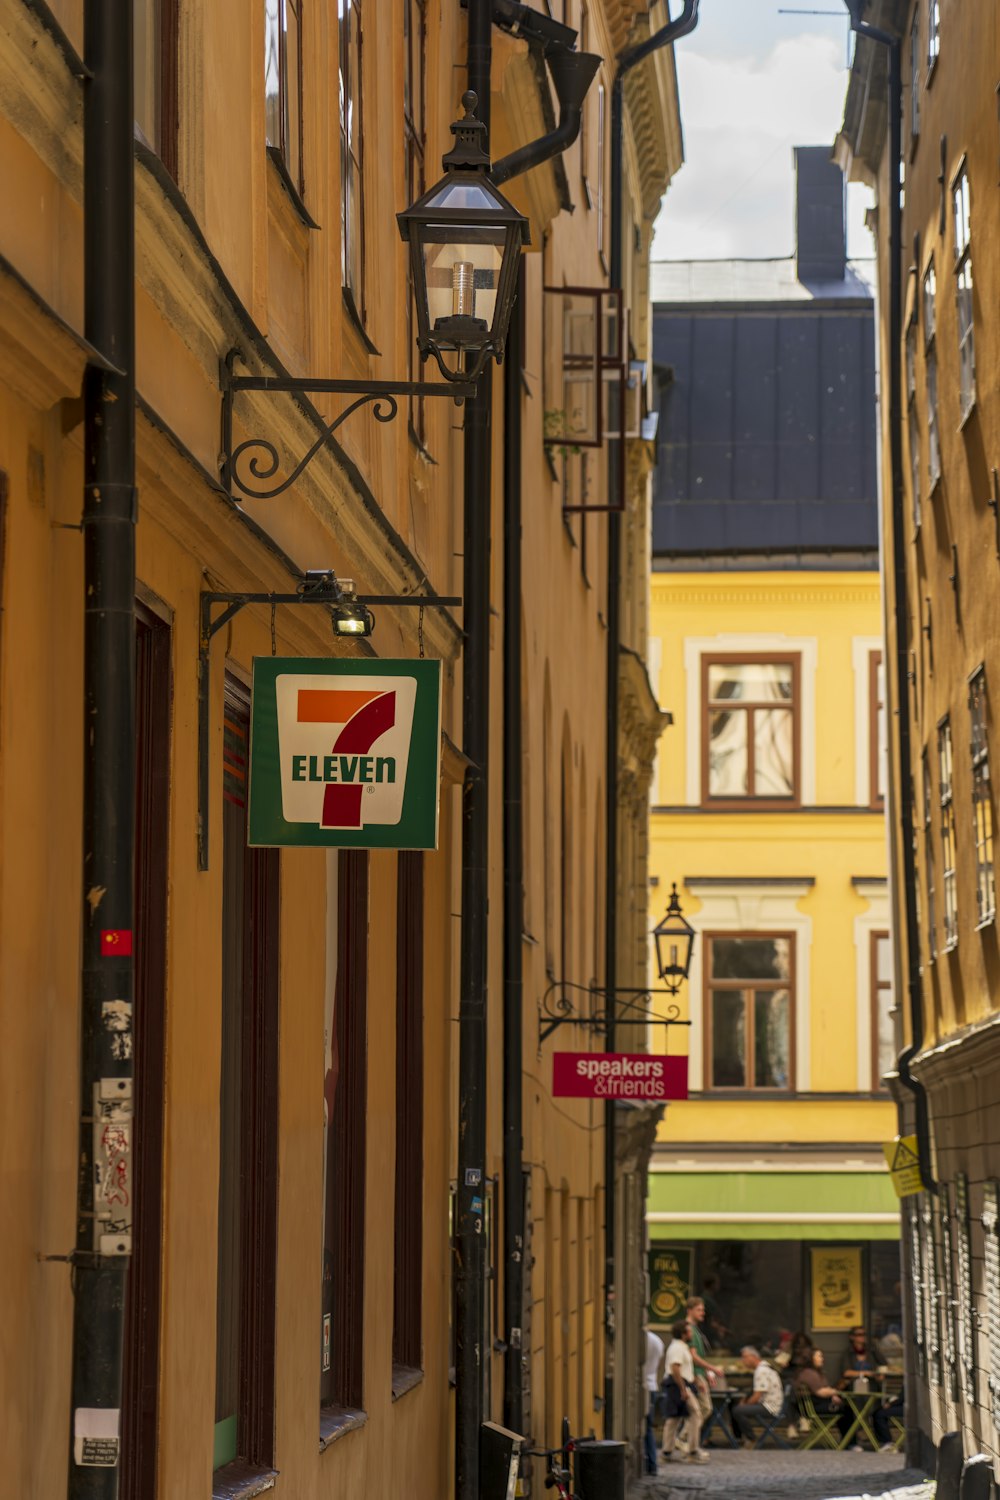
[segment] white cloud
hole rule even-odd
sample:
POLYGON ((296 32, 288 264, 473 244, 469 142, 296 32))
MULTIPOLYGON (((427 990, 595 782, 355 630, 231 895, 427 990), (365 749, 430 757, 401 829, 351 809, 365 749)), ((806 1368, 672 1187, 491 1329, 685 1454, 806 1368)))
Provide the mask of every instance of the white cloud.
MULTIPOLYGON (((758 59, 700 52, 694 42, 677 53, 686 162, 667 194, 657 223, 653 254, 658 258, 699 258, 789 255, 794 248, 794 145, 832 145, 840 124, 847 81, 842 44, 828 36, 806 34, 778 40, 758 59)), ((857 237, 857 193, 850 193, 851 253, 871 254, 870 241, 857 237)))

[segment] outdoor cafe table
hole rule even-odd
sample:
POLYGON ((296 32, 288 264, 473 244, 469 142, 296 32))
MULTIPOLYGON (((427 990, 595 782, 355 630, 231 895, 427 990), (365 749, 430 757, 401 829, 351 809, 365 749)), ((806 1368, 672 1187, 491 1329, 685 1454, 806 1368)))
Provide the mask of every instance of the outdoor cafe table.
POLYGON ((843 1399, 854 1418, 838 1446, 842 1451, 858 1441, 859 1430, 865 1434, 872 1446, 873 1451, 878 1451, 880 1443, 869 1422, 869 1416, 882 1399, 882 1390, 866 1392, 843 1392, 843 1399))
POLYGON ((701 1442, 705 1446, 711 1432, 717 1428, 730 1448, 737 1448, 739 1444, 732 1427, 731 1408, 732 1403, 740 1398, 741 1392, 732 1388, 714 1388, 710 1390, 712 1409, 701 1431, 701 1442))

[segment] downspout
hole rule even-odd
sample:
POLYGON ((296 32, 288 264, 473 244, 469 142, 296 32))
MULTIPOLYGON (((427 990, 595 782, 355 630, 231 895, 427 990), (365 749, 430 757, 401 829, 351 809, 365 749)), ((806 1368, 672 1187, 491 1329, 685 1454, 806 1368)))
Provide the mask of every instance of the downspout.
POLYGON ((900 39, 860 19, 863 0, 847 0, 854 32, 888 48, 889 63, 888 109, 889 121, 889 328, 888 339, 892 549, 892 567, 894 586, 895 662, 898 738, 896 801, 899 811, 903 901, 911 1042, 898 1054, 899 1079, 913 1097, 921 1178, 929 1193, 939 1192, 932 1165, 928 1099, 925 1087, 911 1072, 911 1064, 924 1043, 924 1013, 917 903, 917 878, 914 845, 914 781, 912 773, 910 687, 907 641, 909 616, 902 444, 902 391, 901 368, 902 313, 902 243, 901 154, 902 92, 900 39))
POLYGON ((503 1052, 504 1066, 503 1093, 504 1313, 505 1318, 504 1425, 515 1433, 523 1431, 523 1264, 524 1242, 523 1119, 523 940, 524 920, 522 666, 521 602, 522 582, 522 400, 524 266, 521 262, 518 296, 508 334, 504 380, 503 771, 503 1052))
POLYGON ((491 178, 498 186, 563 152, 577 140, 581 126, 583 101, 602 61, 600 56, 578 52, 559 43, 552 43, 545 50, 545 58, 560 107, 560 116, 556 128, 544 136, 516 150, 492 166, 491 178))
POLYGON ((110 362, 108 367, 88 366, 84 384, 84 683, 80 1096, 76 1234, 73 1261, 73 1324, 70 1445, 67 1492, 71 1500, 115 1500, 119 1487, 124 1315, 132 1229, 132 1063, 134 818, 135 383, 132 7, 87 0, 84 19, 84 56, 89 75, 84 91, 84 239, 85 337, 110 362))
MULTIPOLYGON (((621 625, 621 511, 608 510, 606 682, 605 932, 606 1052, 615 1051, 615 1016, 617 985, 617 853, 618 831, 617 782, 619 721, 618 683, 621 625)), ((680 16, 618 58, 611 96, 611 246, 610 287, 621 287, 623 276, 623 131, 624 81, 628 73, 656 51, 696 29, 699 0, 685 0, 680 16)), ((616 1280, 615 1251, 616 1221, 616 1170, 615 1105, 611 1101, 604 1105, 604 1164, 605 1198, 604 1250, 605 1270, 605 1341, 604 1436, 615 1437, 615 1378, 614 1353, 616 1280)), ((613 442, 609 445, 608 504, 615 505, 620 471, 613 442)), ((617 503, 624 504, 624 497, 618 495, 617 503)))
MULTIPOLYGON (((490 543, 492 500, 491 441, 492 363, 488 362, 479 379, 476 396, 465 403, 463 553, 464 641, 462 733, 467 766, 462 794, 462 833, 457 1180, 455 1355, 456 1369, 455 1447, 455 1500, 478 1500, 480 1427, 483 1419, 483 1362, 492 1356, 482 1347, 486 1248, 483 1232, 487 1133, 487 1042, 489 810, 488 781, 490 682, 490 543)), ((468 0, 467 85, 478 97, 478 117, 486 126, 484 145, 489 150, 492 25, 490 0, 468 0)))

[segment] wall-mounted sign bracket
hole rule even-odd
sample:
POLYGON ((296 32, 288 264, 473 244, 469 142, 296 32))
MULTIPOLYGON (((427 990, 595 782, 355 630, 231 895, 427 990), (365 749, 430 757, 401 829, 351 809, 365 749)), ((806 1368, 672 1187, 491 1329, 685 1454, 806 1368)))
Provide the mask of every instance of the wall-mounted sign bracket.
POLYGON ((344 603, 346 596, 355 605, 432 608, 458 607, 462 602, 461 596, 417 595, 347 595, 344 583, 331 573, 304 579, 295 593, 203 591, 200 596, 199 658, 198 665, 198 867, 202 872, 209 868, 208 826, 210 801, 210 648, 213 637, 245 607, 251 604, 286 605, 319 605, 332 609, 344 603), (216 614, 216 606, 225 606, 216 614))
POLYGON ((611 1019, 615 1025, 627 1024, 664 1026, 691 1026, 691 1020, 681 1018, 679 1005, 675 1002, 666 1004, 661 1011, 651 1012, 644 1004, 655 996, 676 994, 669 989, 649 987, 643 988, 616 987, 613 992, 615 999, 609 1016, 608 990, 596 985, 587 986, 556 980, 547 987, 539 1007, 539 1045, 561 1026, 568 1024, 581 1027, 596 1034, 605 1032, 611 1019))
POLYGON ((341 425, 357 410, 370 405, 376 421, 389 424, 398 415, 398 397, 447 397, 458 404, 475 395, 477 386, 470 382, 369 381, 260 375, 238 376, 232 373, 239 351, 232 348, 220 364, 220 384, 222 396, 222 437, 220 463, 223 486, 232 497, 235 488, 247 499, 271 500, 289 489, 341 425), (273 480, 280 468, 280 456, 274 444, 262 436, 251 436, 233 449, 233 412, 235 396, 242 392, 264 392, 302 395, 325 394, 354 396, 345 409, 324 426, 313 444, 284 479, 269 486, 258 482, 273 480))

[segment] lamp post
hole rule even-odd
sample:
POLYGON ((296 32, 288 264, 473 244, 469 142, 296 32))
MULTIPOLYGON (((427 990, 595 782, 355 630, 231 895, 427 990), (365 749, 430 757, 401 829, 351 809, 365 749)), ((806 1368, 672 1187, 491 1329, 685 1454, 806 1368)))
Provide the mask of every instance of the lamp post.
POLYGON ((694 929, 683 915, 678 895, 676 883, 674 883, 665 915, 654 929, 658 974, 668 992, 677 995, 683 982, 689 975, 695 935, 694 929))
POLYGON ((464 118, 451 125, 456 145, 443 158, 444 176, 408 209, 396 215, 402 239, 408 244, 417 318, 417 344, 423 359, 433 356, 446 380, 475 381, 490 357, 502 361, 515 294, 521 249, 531 241, 528 221, 490 182, 486 124, 476 117, 477 95, 471 89, 463 95, 464 118))

